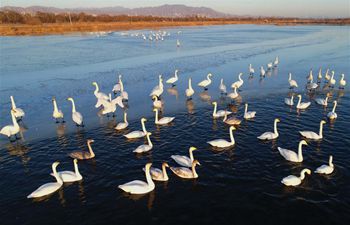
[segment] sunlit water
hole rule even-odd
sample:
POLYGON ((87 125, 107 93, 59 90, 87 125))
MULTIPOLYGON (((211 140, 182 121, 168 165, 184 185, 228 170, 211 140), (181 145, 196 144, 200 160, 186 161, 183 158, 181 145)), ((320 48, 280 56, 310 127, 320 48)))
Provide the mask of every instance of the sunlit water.
POLYGON ((309 94, 305 89, 306 77, 311 67, 316 78, 319 67, 335 70, 335 79, 339 81, 341 73, 345 73, 349 83, 350 65, 349 27, 305 26, 288 27, 243 25, 245 26, 230 26, 200 27, 167 30, 172 34, 164 42, 152 43, 116 33, 103 37, 80 35, 34 37, 0 37, 1 64, 0 85, 0 127, 10 123, 10 95, 14 95, 18 107, 25 109, 26 115, 22 124, 21 140, 11 144, 3 135, 0 140, 0 198, 1 224, 150 224, 178 224, 182 223, 201 224, 344 224, 350 220, 350 139, 349 88, 338 90, 338 85, 334 90, 322 84, 315 94, 309 94), (195 180, 182 180, 169 172, 170 180, 164 183, 157 182, 154 192, 141 196, 130 196, 117 189, 117 185, 136 179, 145 179, 142 167, 149 161, 159 168, 163 161, 176 165, 169 157, 173 154, 187 155, 189 146, 196 146, 199 150, 193 153, 202 165, 197 167, 199 178, 195 180), (93 148, 96 154, 95 159, 78 163, 84 181, 66 185, 54 194, 38 201, 29 200, 25 197, 43 183, 54 181, 49 175, 53 161, 61 161, 58 170, 72 170, 72 160, 66 155, 72 151, 86 149, 86 138, 94 138, 93 148), (130 127, 121 133, 114 130, 115 125, 122 120, 122 111, 118 107, 117 118, 99 117, 91 81, 98 81, 103 92, 109 93, 116 82, 118 73, 123 74, 124 85, 129 94, 128 112, 130 127), (212 101, 219 101, 219 109, 229 109, 239 118, 243 117, 244 103, 248 101, 250 110, 257 111, 257 117, 251 121, 243 121, 234 133, 236 145, 223 151, 211 148, 206 142, 218 138, 229 139, 228 128, 220 119, 212 119, 212 101), (300 137, 298 130, 318 131, 320 122, 332 108, 332 100, 338 100, 338 118, 333 122, 328 121, 324 128, 324 140, 310 142, 304 149, 304 163, 289 163, 278 154, 277 146, 296 150, 300 137), (163 74, 165 79, 171 76, 175 69, 179 69, 180 80, 175 88, 166 87, 163 96, 165 104, 163 115, 177 117, 170 126, 155 126, 149 93, 158 81, 158 74, 163 74), (298 175, 303 168, 314 170, 322 164, 326 164, 331 153, 334 158, 335 170, 332 175, 322 176, 311 173, 298 188, 287 188, 280 183, 281 179, 289 174, 298 175), (147 118, 146 127, 151 133, 154 147, 151 152, 137 156, 132 151, 144 140, 128 141, 121 135, 130 131, 141 129, 139 119, 143 116, 147 118), (299 85, 295 92, 303 95, 304 101, 312 101, 311 107, 300 112, 283 104, 284 98, 292 94, 288 88, 288 72, 292 72, 299 85), (218 88, 221 77, 228 88, 236 80, 239 72, 243 72, 244 84, 240 93, 241 97, 233 102, 221 97, 218 88), (70 115, 71 105, 66 99, 69 95, 75 98, 78 110, 83 114, 86 126, 83 130, 74 126, 70 115), (275 141, 261 142, 256 137, 266 131, 272 131, 274 118, 280 118, 279 131, 281 136, 275 141), (67 123, 63 125, 57 124, 52 119, 51 96, 55 96, 64 113, 67 123), (278 54, 281 64, 263 79, 259 78, 259 67, 273 60, 278 54), (213 82, 208 91, 204 93, 196 84, 205 78, 208 72, 213 73, 213 82), (184 94, 189 76, 192 77, 195 95, 192 101, 186 101, 184 94), (324 109, 312 100, 316 97, 324 97, 328 92, 331 96, 328 107, 324 109), (247 72, 249 62, 253 64, 256 74, 250 79, 247 72), (176 39, 181 40, 181 48, 176 48, 176 39))

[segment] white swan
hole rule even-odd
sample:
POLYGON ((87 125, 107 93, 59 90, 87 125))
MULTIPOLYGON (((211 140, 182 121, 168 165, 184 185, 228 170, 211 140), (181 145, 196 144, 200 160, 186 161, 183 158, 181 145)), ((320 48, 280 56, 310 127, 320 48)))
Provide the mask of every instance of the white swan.
POLYGON ((176 163, 182 166, 187 167, 191 167, 192 165, 193 160, 194 162, 193 151, 197 150, 198 149, 194 147, 190 147, 189 150, 189 156, 191 157, 179 155, 172 155, 171 158, 176 161, 176 163))
POLYGON ((168 84, 172 84, 170 85, 175 86, 176 81, 178 81, 178 70, 175 70, 175 72, 174 77, 169 78, 166 82, 168 84))
POLYGON ((279 59, 278 55, 275 59, 273 65, 274 63, 274 67, 277 67, 279 63, 279 59))
POLYGON ((260 68, 260 75, 261 77, 265 77, 266 72, 263 67, 262 65, 260 68))
POLYGON ((328 104, 328 98, 329 98, 327 95, 325 99, 321 98, 317 98, 316 97, 315 102, 320 105, 327 106, 328 104))
POLYGON ((282 179, 281 183, 282 183, 287 186, 297 186, 301 184, 302 180, 304 180, 305 176, 305 172, 306 173, 310 175, 311 174, 311 170, 307 169, 303 169, 300 174, 300 177, 294 176, 295 175, 290 175, 282 179))
POLYGON ((321 82, 322 78, 322 68, 320 68, 318 73, 318 77, 316 78, 318 78, 318 82, 321 82))
POLYGON ((313 82, 313 80, 311 80, 309 84, 308 83, 306 88, 311 91, 317 89, 318 88, 318 84, 313 82))
POLYGON ((336 83, 336 79, 335 81, 334 76, 335 72, 333 70, 332 73, 330 80, 330 83, 332 87, 334 87, 336 83))
POLYGON ((208 78, 198 83, 198 86, 203 87, 206 91, 207 89, 207 88, 211 83, 212 82, 210 78, 212 77, 212 74, 210 73, 208 73, 207 77, 208 78))
POLYGON ((63 182, 56 170, 56 169, 59 164, 59 162, 54 162, 52 165, 52 169, 55 179, 56 177, 56 182, 47 183, 43 185, 38 188, 33 192, 29 195, 28 194, 27 198, 37 198, 45 196, 55 192, 62 186, 63 182))
POLYGON ((227 94, 227 89, 225 84, 224 83, 223 78, 222 80, 221 78, 219 87, 221 94, 227 94))
POLYGON ((305 109, 309 107, 311 103, 312 102, 301 102, 301 99, 302 97, 299 93, 298 98, 299 98, 298 102, 296 106, 297 109, 305 109))
POLYGON ((178 46, 176 47, 180 47, 181 44, 179 40, 177 39, 176 45, 178 46))
POLYGON ((294 100, 293 102, 294 96, 293 94, 291 97, 292 98, 285 98, 284 100, 285 104, 290 105, 288 106, 293 106, 294 104, 294 100))
POLYGON ((163 104, 161 100, 159 100, 157 96, 153 96, 152 98, 153 100, 153 107, 156 108, 162 108, 163 104))
POLYGON ((147 139, 147 142, 149 143, 141 145, 136 148, 133 152, 136 153, 142 153, 150 151, 153 147, 153 145, 150 139, 150 137, 151 133, 149 132, 148 131, 146 135, 147 139))
POLYGON ((13 96, 10 96, 12 109, 14 112, 15 117, 19 119, 21 119, 25 116, 25 112, 20 108, 17 108, 14 100, 13 96))
POLYGON ((150 168, 152 164, 153 163, 147 163, 145 166, 145 170, 146 182, 138 180, 135 180, 118 186, 118 188, 119 188, 128 193, 133 194, 145 194, 150 192, 154 190, 155 186, 150 174, 150 168))
POLYGON ((57 103, 55 97, 53 97, 52 100, 54 108, 52 116, 53 116, 53 117, 56 121, 57 124, 59 121, 59 119, 62 119, 62 122, 64 122, 64 116, 63 112, 59 109, 58 108, 57 103))
POLYGON ((196 165, 200 165, 201 164, 197 161, 199 160, 194 160, 191 166, 191 169, 190 169, 186 167, 170 167, 170 168, 174 174, 182 178, 189 179, 198 178, 198 175, 195 169, 196 165))
POLYGON ((343 74, 341 74, 341 80, 339 82, 339 89, 344 89, 346 85, 346 80, 344 79, 345 75, 343 74))
POLYGON ((153 89, 151 93, 150 92, 150 96, 155 96, 160 97, 164 90, 164 87, 162 81, 163 81, 162 76, 163 75, 159 75, 159 84, 155 87, 153 89))
POLYGON ((165 125, 171 122, 176 118, 174 117, 164 117, 160 119, 158 119, 158 109, 154 109, 153 111, 155 111, 155 124, 160 125, 165 125))
POLYGON ((325 75, 325 80, 328 84, 329 79, 330 81, 331 76, 329 74, 329 69, 327 69, 325 75))
POLYGON ((125 108, 124 107, 122 100, 122 98, 123 97, 119 96, 112 100, 111 95, 110 93, 109 96, 109 101, 107 100, 103 100, 102 103, 103 107, 102 114, 104 115, 112 113, 113 117, 116 110, 118 104, 121 108, 125 108))
POLYGON ((91 144, 91 143, 95 142, 94 141, 93 139, 88 139, 87 142, 87 144, 89 152, 83 151, 75 151, 70 153, 69 156, 72 158, 80 160, 86 160, 91 159, 95 157, 95 154, 92 149, 91 144))
POLYGON ((293 162, 302 162, 303 160, 302 149, 302 145, 308 145, 306 141, 305 140, 301 140, 299 143, 298 148, 298 153, 296 153, 293 151, 279 147, 278 148, 279 153, 287 160, 293 162))
POLYGON ((250 75, 253 75, 255 72, 254 67, 253 69, 252 64, 249 64, 249 71, 250 75))
POLYGON ((273 63, 271 62, 267 64, 267 69, 270 70, 272 69, 273 65, 273 63))
POLYGON ((72 105, 72 119, 76 124, 78 126, 84 126, 83 121, 83 117, 80 113, 76 111, 75 103, 73 98, 70 97, 66 100, 71 101, 72 105))
MULTIPOLYGON (((168 175, 167 174, 166 168, 169 167, 168 163, 164 162, 162 164, 162 169, 160 169, 152 167, 150 169, 150 173, 153 180, 158 181, 168 181, 169 179, 168 175)), ((145 171, 145 168, 143 168, 143 171, 145 171)))
POLYGON ((239 73, 238 77, 238 81, 234 82, 231 86, 232 89, 236 87, 238 89, 242 86, 244 82, 241 78, 241 77, 243 74, 244 73, 239 73))
POLYGON ((118 78, 118 83, 114 85, 112 91, 114 94, 118 93, 121 89, 120 81, 122 76, 123 75, 119 75, 118 78))
POLYGON ((270 140, 278 138, 279 134, 277 128, 277 123, 281 121, 277 118, 274 121, 274 132, 266 132, 257 137, 258 139, 263 140, 270 140))
POLYGON ((229 125, 239 125, 241 122, 241 120, 233 117, 229 118, 227 118, 227 115, 226 112, 223 120, 223 122, 229 125))
POLYGON ((236 127, 232 126, 229 128, 230 140, 231 141, 228 141, 224 139, 217 139, 207 142, 209 144, 214 147, 223 148, 225 148, 235 145, 235 140, 233 136, 233 130, 235 130, 235 128, 236 127))
POLYGON ((337 106, 337 101, 332 102, 334 103, 334 105, 332 111, 327 114, 327 117, 332 120, 337 118, 337 112, 336 114, 335 110, 337 106))
POLYGON ((292 79, 292 75, 293 74, 289 73, 289 77, 288 81, 291 89, 298 87, 298 85, 296 81, 292 79))
POLYGON ((10 138, 14 135, 17 140, 16 134, 19 133, 20 129, 20 127, 16 119, 14 110, 11 110, 11 114, 12 122, 14 124, 5 126, 0 130, 0 134, 2 134, 6 136, 11 140, 10 138))
POLYGON ((246 119, 251 119, 255 117, 256 113, 256 111, 247 111, 248 109, 248 103, 245 103, 245 106, 244 119, 248 120, 246 119))
POLYGON ((211 103, 214 105, 214 109, 212 115, 215 118, 224 117, 226 113, 228 115, 232 114, 232 112, 225 110, 218 110, 217 112, 217 101, 216 103, 215 101, 211 103))
POLYGON ((128 127, 129 124, 127 120, 127 113, 128 112, 124 111, 123 118, 124 118, 124 122, 122 122, 118 123, 116 127, 114 128, 117 130, 122 130, 128 127))
POLYGON ((233 100, 239 96, 239 94, 237 92, 237 87, 234 87, 234 91, 233 92, 228 94, 228 97, 232 99, 230 100, 233 100))
POLYGON ((193 90, 191 82, 191 78, 189 78, 188 85, 188 87, 185 91, 186 97, 190 100, 193 94, 194 94, 194 90, 193 90))
POLYGON ((124 85, 120 77, 120 93, 121 91, 120 95, 122 98, 122 100, 128 101, 128 94, 124 89, 124 85))
POLYGON ((142 131, 134 131, 129 133, 123 136, 129 139, 140 138, 146 136, 147 132, 146 128, 145 127, 145 122, 148 120, 144 118, 142 118, 141 121, 142 127, 142 131))
MULTIPOLYGON (((76 159, 73 160, 74 168, 74 172, 72 171, 61 171, 57 173, 64 183, 65 182, 73 182, 82 180, 83 178, 79 171, 78 166, 78 160, 76 159)), ((52 176, 55 176, 55 174, 53 173, 49 174, 52 176)))
POLYGON ((95 87, 95 89, 94 94, 97 99, 97 103, 95 104, 95 108, 99 108, 102 104, 103 99, 104 100, 108 100, 109 99, 108 95, 105 94, 101 92, 99 92, 99 87, 97 83, 98 82, 92 82, 92 85, 96 86, 95 87))
POLYGON ((307 78, 307 80, 309 83, 313 82, 313 73, 312 69, 311 69, 307 78))
POLYGON ((324 124, 327 122, 323 120, 322 119, 320 123, 319 134, 316 133, 311 131, 299 131, 300 134, 304 137, 308 139, 318 140, 323 138, 323 124, 324 124))
POLYGON ((329 164, 327 165, 322 165, 316 169, 315 173, 323 174, 327 174, 327 175, 332 173, 334 170, 334 164, 332 163, 333 159, 333 157, 334 156, 330 155, 329 160, 329 164))

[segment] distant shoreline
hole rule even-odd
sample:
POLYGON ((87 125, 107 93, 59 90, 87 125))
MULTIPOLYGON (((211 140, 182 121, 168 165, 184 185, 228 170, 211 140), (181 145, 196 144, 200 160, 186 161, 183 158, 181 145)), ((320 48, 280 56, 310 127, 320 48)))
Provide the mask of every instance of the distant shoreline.
POLYGON ((72 33, 88 32, 111 31, 136 30, 143 29, 155 29, 173 27, 198 26, 225 25, 245 24, 266 25, 288 26, 307 25, 335 25, 339 26, 350 25, 350 18, 340 19, 279 19, 271 20, 260 18, 261 19, 247 20, 238 19, 226 20, 194 21, 148 21, 126 22, 80 22, 69 24, 71 23, 47 23, 34 25, 24 24, 0 24, 0 36, 32 36, 55 35, 60 35, 72 33))

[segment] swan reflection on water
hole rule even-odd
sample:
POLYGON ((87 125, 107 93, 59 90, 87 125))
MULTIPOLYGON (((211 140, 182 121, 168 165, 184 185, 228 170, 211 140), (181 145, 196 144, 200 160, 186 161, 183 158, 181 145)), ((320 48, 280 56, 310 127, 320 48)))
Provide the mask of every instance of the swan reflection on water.
POLYGON ((179 95, 178 91, 176 87, 170 87, 172 88, 168 88, 167 91, 170 95, 172 95, 176 97, 176 100, 178 100, 179 95))
POLYGON ((211 97, 208 92, 209 91, 203 91, 200 93, 199 94, 200 99, 204 102, 206 102, 210 103, 211 97))
POLYGON ((30 150, 30 148, 26 146, 23 142, 24 141, 17 141, 19 142, 12 143, 8 143, 5 147, 8 151, 9 155, 12 156, 20 157, 23 165, 25 165, 29 162, 31 158, 27 156, 27 154, 30 150))

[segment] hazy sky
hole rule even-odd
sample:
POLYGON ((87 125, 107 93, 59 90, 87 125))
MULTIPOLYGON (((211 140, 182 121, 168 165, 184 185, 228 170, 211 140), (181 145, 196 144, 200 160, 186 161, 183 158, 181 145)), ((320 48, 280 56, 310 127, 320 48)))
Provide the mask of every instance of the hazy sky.
POLYGON ((149 6, 158 6, 164 4, 184 4, 190 6, 204 6, 212 8, 219 11, 239 15, 248 15, 281 16, 317 17, 350 17, 350 0, 191 0, 170 0, 166 1, 158 0, 1 0, 0 2, 1 6, 9 5, 14 6, 20 6, 24 7, 33 5, 50 6, 63 8, 82 7, 94 7, 117 6, 122 6, 131 8, 149 6))

